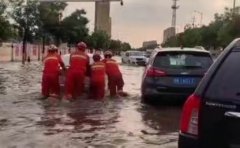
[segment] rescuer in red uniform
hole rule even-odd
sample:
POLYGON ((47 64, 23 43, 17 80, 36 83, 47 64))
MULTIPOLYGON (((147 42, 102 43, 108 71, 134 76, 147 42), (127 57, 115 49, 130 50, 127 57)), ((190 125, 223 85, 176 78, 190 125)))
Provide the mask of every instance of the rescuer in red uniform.
POLYGON ((87 45, 83 42, 81 42, 77 44, 77 50, 70 55, 70 66, 67 73, 66 83, 65 94, 66 99, 71 101, 73 98, 81 96, 84 90, 84 83, 85 77, 89 68, 89 58, 85 51, 87 47, 87 45))
POLYGON ((103 99, 105 94, 105 76, 106 72, 105 69, 105 65, 104 63, 99 60, 101 60, 101 56, 98 54, 94 54, 93 57, 94 62, 92 66, 91 65, 91 70, 90 75, 91 73, 90 80, 90 98, 95 99, 103 99))
POLYGON ((112 52, 110 51, 106 51, 104 54, 104 58, 106 58, 102 61, 105 63, 106 69, 106 73, 108 77, 108 87, 110 91, 110 96, 113 97, 117 95, 124 96, 127 94, 123 92, 124 80, 123 82, 122 73, 120 71, 119 67, 116 61, 112 59, 112 52))
POLYGON ((60 65, 65 71, 65 66, 61 58, 61 57, 56 54, 57 47, 54 45, 50 45, 47 56, 44 59, 44 67, 42 79, 42 94, 44 98, 51 97, 59 97, 60 93, 59 79, 60 69, 60 65))

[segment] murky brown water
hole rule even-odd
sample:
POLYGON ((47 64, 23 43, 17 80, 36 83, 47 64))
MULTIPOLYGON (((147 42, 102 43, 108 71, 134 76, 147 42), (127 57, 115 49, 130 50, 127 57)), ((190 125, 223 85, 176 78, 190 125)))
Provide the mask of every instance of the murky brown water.
POLYGON ((81 147, 114 148, 130 148, 135 147, 140 148, 153 147, 172 148, 176 147, 177 135, 181 107, 162 107, 145 105, 140 103, 140 86, 143 67, 121 66, 126 84, 125 90, 130 93, 130 97, 119 99, 107 99, 103 102, 91 100, 82 99, 70 104, 64 104, 53 100, 45 101, 39 100, 40 94, 41 68, 40 63, 33 63, 23 66, 19 63, 0 63, 0 96, 1 100, 0 107, 0 148, 7 148, 77 148, 81 147))

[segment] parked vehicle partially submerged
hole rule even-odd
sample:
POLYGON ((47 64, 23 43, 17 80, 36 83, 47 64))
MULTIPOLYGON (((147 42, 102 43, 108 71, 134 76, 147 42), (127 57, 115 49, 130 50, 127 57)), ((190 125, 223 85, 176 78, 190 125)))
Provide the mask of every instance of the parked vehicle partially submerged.
POLYGON ((213 60, 209 52, 205 50, 201 50, 193 48, 163 48, 163 49, 155 51, 151 57, 146 67, 145 71, 143 75, 142 86, 141 91, 143 100, 146 101, 154 99, 160 100, 164 98, 168 98, 176 97, 179 101, 183 100, 187 97, 192 93, 193 93, 198 84, 206 72, 213 62, 213 60))

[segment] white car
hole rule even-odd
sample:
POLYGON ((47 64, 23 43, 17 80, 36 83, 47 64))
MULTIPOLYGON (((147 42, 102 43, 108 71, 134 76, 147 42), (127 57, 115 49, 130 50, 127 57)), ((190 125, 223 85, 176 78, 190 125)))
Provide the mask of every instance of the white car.
POLYGON ((140 51, 128 51, 122 54, 122 63, 125 63, 139 65, 145 65, 147 61, 147 59, 144 54, 144 52, 140 51))

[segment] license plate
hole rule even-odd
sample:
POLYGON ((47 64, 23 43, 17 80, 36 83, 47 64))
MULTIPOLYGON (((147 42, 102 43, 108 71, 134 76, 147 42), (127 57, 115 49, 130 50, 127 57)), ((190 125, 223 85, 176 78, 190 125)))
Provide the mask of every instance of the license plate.
POLYGON ((194 78, 174 78, 174 84, 181 85, 195 85, 196 83, 196 79, 194 78))

